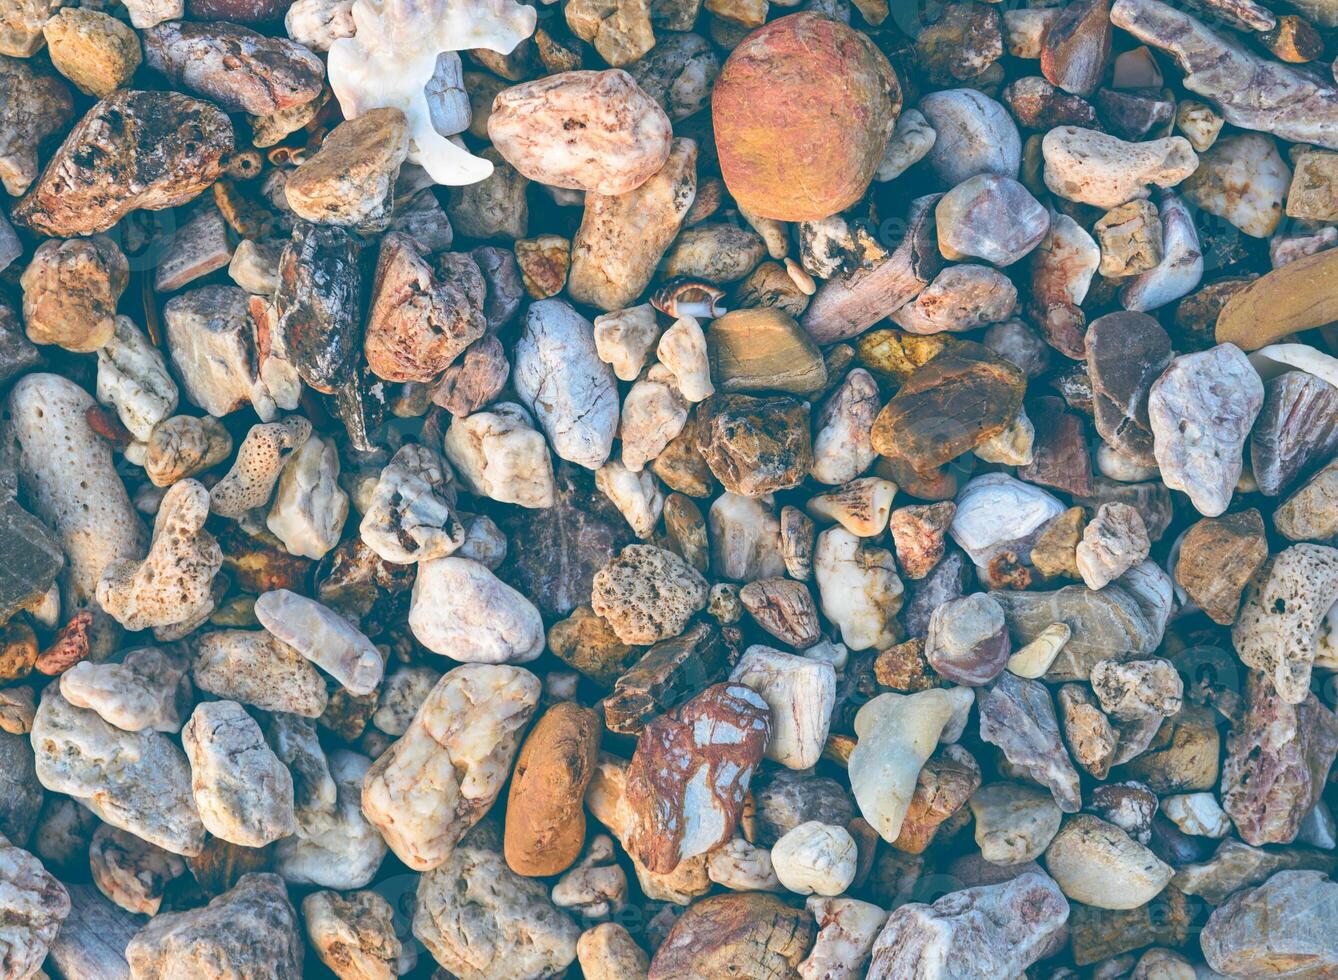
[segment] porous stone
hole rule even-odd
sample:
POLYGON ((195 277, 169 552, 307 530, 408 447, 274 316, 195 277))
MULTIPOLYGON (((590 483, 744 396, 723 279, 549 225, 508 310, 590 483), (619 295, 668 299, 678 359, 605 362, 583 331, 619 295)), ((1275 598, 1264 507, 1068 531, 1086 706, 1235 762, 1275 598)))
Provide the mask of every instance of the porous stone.
POLYGON ((1101 249, 1100 275, 1113 278, 1123 278, 1152 270, 1161 262, 1163 233, 1160 217, 1153 202, 1141 199, 1122 204, 1107 211, 1096 223, 1093 230, 1101 249))
POLYGON ((730 837, 738 821, 752 775, 760 760, 771 729, 769 707, 760 695, 740 684, 716 684, 649 723, 642 732, 627 774, 627 802, 631 809, 630 850, 654 873, 672 872, 682 860, 707 852, 730 837))
POLYGON ((38 778, 47 789, 73 797, 109 824, 132 833, 175 854, 195 855, 203 848, 205 832, 191 795, 191 777, 186 758, 176 743, 159 731, 126 732, 105 722, 93 711, 74 708, 52 684, 45 690, 33 723, 32 739, 38 778))
POLYGON ((211 900, 207 906, 181 912, 164 913, 156 916, 132 938, 124 952, 134 978, 146 980, 165 980, 184 975, 207 975, 207 970, 237 977, 259 972, 279 980, 295 980, 302 975, 303 943, 296 911, 290 903, 283 881, 272 873, 244 874, 233 887, 211 900))
POLYGON ((1250 845, 1293 842, 1305 817, 1322 792, 1325 777, 1338 753, 1338 718, 1311 694, 1295 706, 1282 699, 1266 676, 1253 671, 1248 674, 1243 715, 1227 737, 1227 749, 1221 772, 1221 805, 1233 821, 1241 838, 1250 845))
POLYGON ((222 630, 202 634, 196 642, 196 658, 192 667, 192 677, 199 688, 218 697, 230 699, 268 711, 280 711, 307 717, 319 717, 327 707, 325 681, 312 664, 296 650, 264 630, 222 630))
MULTIPOLYGON (((362 806, 366 819, 378 830, 399 859, 415 870, 430 870, 446 862, 461 839, 487 813, 508 776, 525 727, 540 697, 540 680, 522 668, 498 665, 468 664, 447 672, 423 701, 404 735, 379 756, 368 772, 363 785, 362 806)), ((502 868, 500 854, 495 861, 502 868)))
POLYGON ((1165 486, 1187 492, 1197 511, 1213 518, 1227 510, 1242 469, 1244 443, 1264 401, 1263 383, 1240 349, 1230 344, 1220 344, 1210 350, 1177 357, 1151 387, 1148 402, 1149 418, 1154 437, 1154 451, 1165 486))
POLYGON ((96 104, 71 130, 37 182, 11 212, 11 218, 20 225, 50 236, 88 235, 107 230, 133 209, 160 210, 187 203, 222 175, 222 158, 234 149, 233 132, 227 116, 217 107, 179 93, 119 90, 96 104))
POLYGON ((1188 142, 1179 136, 1137 143, 1130 143, 1105 133, 1073 126, 1061 126, 1048 131, 1043 141, 1045 185, 1054 193, 1069 200, 1108 209, 1151 195, 1148 184, 1166 188, 1177 185, 1195 170, 1199 160, 1188 142))
POLYGON ((624 643, 649 644, 678 635, 691 617, 705 606, 707 594, 706 582, 698 572, 673 553, 649 545, 627 545, 619 556, 596 573, 593 581, 591 603, 594 611, 606 619, 624 643))

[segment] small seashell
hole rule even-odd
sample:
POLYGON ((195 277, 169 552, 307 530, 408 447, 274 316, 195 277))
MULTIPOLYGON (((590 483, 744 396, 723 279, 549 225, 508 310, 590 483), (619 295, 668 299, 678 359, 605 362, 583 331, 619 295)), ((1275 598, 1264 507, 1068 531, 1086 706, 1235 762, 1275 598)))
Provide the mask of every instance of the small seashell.
POLYGON ((667 282, 652 294, 650 302, 657 310, 674 317, 691 316, 702 318, 716 318, 727 312, 724 307, 718 305, 725 295, 724 291, 709 284, 684 277, 677 277, 667 282))

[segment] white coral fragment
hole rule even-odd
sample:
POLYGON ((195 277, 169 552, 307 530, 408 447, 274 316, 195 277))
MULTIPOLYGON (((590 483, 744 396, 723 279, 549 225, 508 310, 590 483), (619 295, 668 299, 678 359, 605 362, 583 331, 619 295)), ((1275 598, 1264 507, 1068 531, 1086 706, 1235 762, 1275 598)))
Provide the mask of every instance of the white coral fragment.
POLYGON ((428 88, 434 77, 440 53, 483 48, 506 55, 535 31, 536 9, 506 0, 355 0, 351 11, 357 34, 335 40, 329 45, 328 78, 346 119, 351 119, 373 108, 394 107, 403 111, 409 123, 410 141, 408 160, 424 168, 437 184, 467 185, 489 178, 494 166, 446 138, 434 128, 428 88))

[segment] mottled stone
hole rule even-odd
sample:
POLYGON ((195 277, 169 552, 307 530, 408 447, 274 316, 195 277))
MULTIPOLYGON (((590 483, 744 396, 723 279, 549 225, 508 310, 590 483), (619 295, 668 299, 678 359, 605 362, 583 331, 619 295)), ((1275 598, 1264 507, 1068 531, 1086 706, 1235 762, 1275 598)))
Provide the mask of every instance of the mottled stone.
POLYGON ((1171 343, 1169 337, 1153 317, 1137 312, 1117 312, 1100 317, 1088 327, 1085 343, 1087 368, 1092 387, 1092 405, 1096 429, 1105 442, 1137 460, 1152 462, 1153 438, 1146 402, 1150 388, 1171 361, 1171 343))
POLYGON ((1179 558, 1173 570, 1177 585, 1218 624, 1227 625, 1234 623, 1242 594, 1250 579, 1268 557, 1268 548, 1262 519, 1255 508, 1215 518, 1204 518, 1190 527, 1181 540, 1179 558))
POLYGON ((694 903, 676 922, 652 960, 648 976, 651 980, 682 980, 710 976, 792 976, 812 944, 815 931, 814 919, 807 912, 791 908, 775 896, 755 891, 714 896, 694 903))
POLYGON ((1080 805, 1079 777, 1061 740, 1053 703, 1047 689, 1037 681, 1025 680, 1005 670, 982 696, 979 705, 981 738, 992 744, 998 745, 1012 766, 1049 788, 1060 808, 1069 813, 1077 812, 1080 805))
POLYGON ((408 150, 408 130, 405 115, 396 108, 386 107, 371 110, 353 119, 341 123, 328 133, 316 152, 288 175, 284 185, 284 197, 290 209, 301 218, 318 223, 355 226, 375 231, 389 222, 395 181, 408 150))
POLYGON ((784 396, 760 397, 741 395, 716 395, 705 402, 698 414, 697 445, 714 475, 730 492, 755 497, 798 485, 813 464, 808 405, 784 396))
MULTIPOLYGON (((0 29, 0 90, 6 95, 0 110, 0 180, 8 194, 17 197, 26 191, 38 175, 38 148, 49 137, 63 130, 72 116, 73 106, 69 90, 54 74, 40 69, 35 62, 27 60, 33 51, 15 51, 9 35, 11 17, 27 5, 7 5, 0 29)), ((30 36, 34 50, 41 43, 43 25, 39 22, 30 36)), ((30 6, 49 15, 55 3, 38 2, 30 6)))
POLYGON ((1338 947, 1334 940, 1333 915, 1338 896, 1338 885, 1318 871, 1281 871, 1257 888, 1238 893, 1212 913, 1204 927, 1200 940, 1207 961, 1214 970, 1234 976, 1318 977, 1338 969, 1338 947))
POLYGON ((1288 371, 1266 382, 1264 401, 1249 440, 1251 469, 1260 492, 1267 496, 1276 496, 1286 491, 1302 473, 1317 461, 1329 457, 1338 446, 1338 388, 1311 374, 1301 371, 1288 371))
POLYGON ((1289 843, 1295 839, 1301 823, 1322 792, 1326 776, 1338 752, 1338 719, 1311 694, 1297 706, 1286 703, 1265 676, 1251 671, 1247 682, 1245 713, 1227 737, 1227 752, 1222 767, 1222 806, 1231 817, 1242 839, 1250 844, 1289 843))
POLYGON ((222 110, 179 93, 119 90, 95 105, 72 129, 38 181, 10 214, 15 222, 40 233, 55 236, 86 235, 106 230, 134 209, 161 210, 189 202, 222 174, 222 158, 233 149, 232 126, 222 110))

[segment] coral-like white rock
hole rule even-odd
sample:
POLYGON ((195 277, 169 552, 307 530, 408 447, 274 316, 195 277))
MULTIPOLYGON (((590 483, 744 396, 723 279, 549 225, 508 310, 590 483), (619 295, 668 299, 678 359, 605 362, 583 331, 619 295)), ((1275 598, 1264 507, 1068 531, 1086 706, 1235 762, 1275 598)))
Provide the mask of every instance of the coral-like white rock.
POLYGON ((423 167, 437 184, 468 185, 488 178, 493 170, 492 163, 474 156, 439 133, 434 126, 428 87, 436 74, 440 54, 482 48, 506 55, 535 31, 535 8, 504 0, 355 0, 351 11, 357 34, 331 42, 327 76, 347 120, 371 109, 389 106, 403 110, 409 124, 410 138, 409 161, 423 167))

